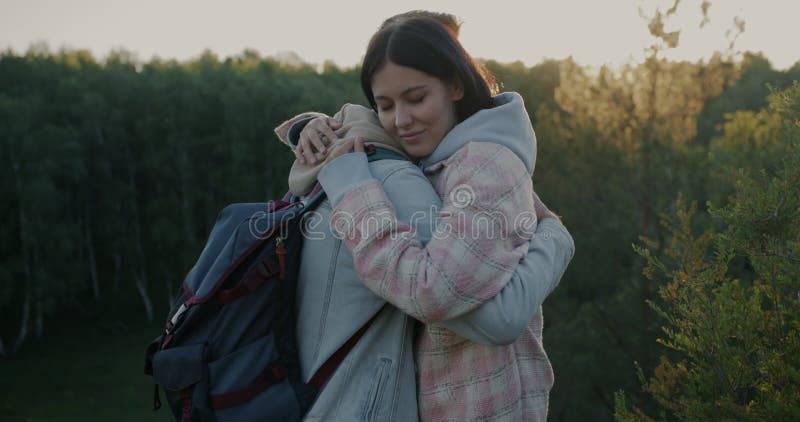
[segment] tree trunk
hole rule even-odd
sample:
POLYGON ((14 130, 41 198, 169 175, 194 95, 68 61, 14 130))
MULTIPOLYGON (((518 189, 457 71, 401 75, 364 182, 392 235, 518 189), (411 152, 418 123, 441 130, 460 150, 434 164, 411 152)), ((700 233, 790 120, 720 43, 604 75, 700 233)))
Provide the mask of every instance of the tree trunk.
POLYGON ((129 169, 129 180, 130 194, 132 197, 131 205, 132 215, 132 222, 134 233, 134 238, 139 267, 136 278, 136 287, 145 308, 146 316, 148 322, 152 322, 154 317, 152 302, 149 297, 148 288, 148 278, 146 260, 142 243, 142 235, 139 211, 138 206, 138 193, 134 175, 134 170, 132 166, 129 169))
POLYGON ((114 280, 113 284, 114 294, 118 293, 120 287, 122 275, 122 257, 121 253, 116 249, 113 256, 114 260, 114 280))
POLYGON ((16 339, 13 344, 9 352, 8 357, 14 357, 20 349, 27 338, 29 330, 30 310, 30 306, 31 298, 30 289, 26 294, 26 298, 23 307, 23 312, 22 319, 20 326, 19 332, 16 339))
POLYGON ((17 338, 11 342, 11 348, 7 350, 2 339, 0 337, 0 357, 7 358, 13 358, 17 353, 26 339, 29 331, 30 297, 30 290, 26 294, 26 298, 23 307, 23 313, 17 338))
POLYGON ((36 284, 34 277, 34 269, 31 261, 33 258, 31 255, 28 232, 27 217, 23 195, 22 181, 20 165, 19 161, 15 158, 13 152, 11 152, 11 165, 15 178, 15 184, 18 202, 19 236, 20 242, 20 246, 25 276, 24 283, 26 287, 25 301, 23 307, 23 314, 21 323, 19 333, 15 341, 11 344, 11 348, 8 352, 8 357, 13 357, 21 347, 28 335, 30 315, 31 289, 35 288, 36 284))
POLYGON ((44 303, 41 290, 37 288, 35 312, 35 320, 36 336, 36 340, 41 341, 43 338, 43 327, 44 303))
POLYGON ((171 306, 175 299, 173 284, 172 280, 169 274, 165 272, 165 282, 167 297, 167 303, 171 306))
POLYGON ((92 221, 88 204, 86 213, 87 217, 85 227, 85 233, 91 281, 95 302, 100 300, 100 291, 99 287, 97 266, 95 253, 93 245, 93 238, 91 229, 92 221))
POLYGON ((152 322, 154 318, 153 306, 147 290, 147 282, 146 278, 143 278, 144 274, 142 271, 139 276, 136 277, 136 287, 145 308, 145 312, 146 316, 148 322, 152 322))
MULTIPOLYGON (((192 190, 191 177, 191 161, 187 152, 185 142, 182 141, 178 143, 179 153, 179 164, 181 183, 182 226, 186 243, 192 245, 195 243, 194 224, 194 211, 191 202, 191 194, 192 190)), ((190 264, 182 261, 181 266, 187 266, 190 264)))

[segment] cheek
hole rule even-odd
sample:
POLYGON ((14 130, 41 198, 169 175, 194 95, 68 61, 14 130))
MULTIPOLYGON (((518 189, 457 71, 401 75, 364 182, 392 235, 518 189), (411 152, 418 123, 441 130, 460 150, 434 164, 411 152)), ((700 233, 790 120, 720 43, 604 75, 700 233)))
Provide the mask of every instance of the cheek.
POLYGON ((451 114, 453 114, 452 108, 452 104, 443 98, 437 98, 437 101, 431 101, 425 108, 424 112, 425 118, 428 122, 442 124, 446 125, 446 122, 450 120, 451 114))
POLYGON ((381 124, 385 131, 390 134, 394 135, 394 120, 393 116, 389 113, 381 113, 379 112, 378 116, 381 124))
POLYGON ((444 134, 449 126, 447 113, 445 114, 439 104, 438 104, 427 107, 424 113, 420 113, 420 119, 431 131, 431 133, 440 139, 444 134))
POLYGON ((441 104, 440 113, 440 122, 444 131, 447 132, 454 127, 457 122, 457 119, 455 105, 452 101, 446 101, 441 104))

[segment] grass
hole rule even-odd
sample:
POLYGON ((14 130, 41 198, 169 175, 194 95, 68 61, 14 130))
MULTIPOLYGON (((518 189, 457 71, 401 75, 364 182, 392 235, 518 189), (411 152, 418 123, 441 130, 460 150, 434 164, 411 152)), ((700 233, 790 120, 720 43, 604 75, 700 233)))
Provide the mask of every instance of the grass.
POLYGON ((15 421, 33 422, 74 421, 172 421, 162 393, 163 408, 156 412, 152 411, 153 385, 150 377, 143 374, 143 352, 146 346, 160 331, 159 324, 118 330, 116 334, 103 333, 95 327, 74 327, 64 329, 47 340, 46 344, 31 343, 24 348, 16 359, 0 360, 0 420, 8 422, 15 421))

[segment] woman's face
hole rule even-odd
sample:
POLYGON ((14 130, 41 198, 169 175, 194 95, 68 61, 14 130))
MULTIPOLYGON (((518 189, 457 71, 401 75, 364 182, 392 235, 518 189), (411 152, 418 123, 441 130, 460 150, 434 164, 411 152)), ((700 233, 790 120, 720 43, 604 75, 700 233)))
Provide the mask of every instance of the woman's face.
POLYGON ((377 106, 379 120, 386 131, 395 138, 399 139, 406 153, 412 158, 420 159, 429 155, 433 152, 447 133, 456 125, 457 119, 455 102, 463 97, 463 90, 438 78, 412 68, 398 65, 388 61, 372 78, 372 88, 377 106))

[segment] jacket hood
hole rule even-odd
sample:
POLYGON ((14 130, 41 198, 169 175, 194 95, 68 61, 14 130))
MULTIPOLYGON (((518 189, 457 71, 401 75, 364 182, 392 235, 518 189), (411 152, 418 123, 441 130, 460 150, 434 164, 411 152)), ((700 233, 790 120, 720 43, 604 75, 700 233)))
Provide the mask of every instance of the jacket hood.
POLYGON ((493 107, 479 111, 455 126, 447 134, 432 154, 420 160, 420 167, 425 169, 439 162, 448 158, 469 142, 490 142, 502 145, 508 148, 521 159, 529 173, 533 174, 536 157, 536 139, 530 119, 521 96, 515 92, 506 92, 493 97, 493 107))

